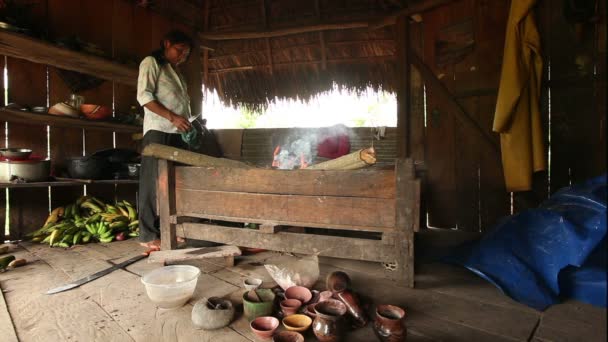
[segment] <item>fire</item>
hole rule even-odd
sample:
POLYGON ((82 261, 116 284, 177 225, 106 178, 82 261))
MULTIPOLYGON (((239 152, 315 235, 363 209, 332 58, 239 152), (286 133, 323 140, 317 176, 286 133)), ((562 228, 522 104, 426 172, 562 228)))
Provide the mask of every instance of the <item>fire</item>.
POLYGON ((304 169, 304 168, 308 167, 308 162, 307 164, 306 159, 303 153, 301 153, 300 156, 300 169, 304 169))
POLYGON ((275 149, 273 154, 273 158, 272 167, 280 168, 280 163, 277 157, 281 149, 281 146, 279 145, 277 145, 275 149))

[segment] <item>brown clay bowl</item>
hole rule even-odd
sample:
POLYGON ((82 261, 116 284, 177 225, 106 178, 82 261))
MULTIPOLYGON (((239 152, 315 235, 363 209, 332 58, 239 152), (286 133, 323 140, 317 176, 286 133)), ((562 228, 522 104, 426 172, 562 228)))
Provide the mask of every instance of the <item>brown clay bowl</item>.
POLYGON ((285 316, 291 315, 295 314, 302 305, 302 302, 296 299, 286 299, 280 302, 280 306, 285 316))
POLYGON ((281 331, 274 336, 272 341, 275 342, 304 342, 304 338, 300 333, 293 331, 281 331))
POLYGON ((405 317, 405 310, 397 306, 389 305, 378 305, 376 309, 376 311, 377 315, 391 320, 399 320, 405 317))
POLYGON ((293 286, 288 288, 285 292, 285 298, 290 299, 296 299, 302 302, 302 304, 308 303, 312 298, 312 294, 310 290, 308 288, 301 286, 293 286))
POLYGON ((318 302, 322 302, 332 298, 333 294, 331 291, 323 291, 319 294, 319 298, 318 302))
POLYGON ((259 338, 264 340, 266 339, 270 339, 278 327, 279 325, 279 321, 277 318, 269 316, 263 316, 255 319, 250 323, 250 327, 254 334, 259 338))
POLYGON ((349 276, 344 272, 340 271, 336 271, 327 276, 326 283, 327 289, 335 293, 337 292, 341 292, 351 287, 351 280, 349 276))
POLYGON ((80 106, 80 110, 88 119, 95 120, 99 120, 107 118, 112 115, 112 111, 109 107, 92 104, 84 104, 80 106))
POLYGON ((308 316, 301 314, 293 314, 295 315, 290 315, 286 317, 282 320, 283 325, 287 330, 292 331, 302 332, 306 330, 310 327, 312 323, 312 319, 308 316))

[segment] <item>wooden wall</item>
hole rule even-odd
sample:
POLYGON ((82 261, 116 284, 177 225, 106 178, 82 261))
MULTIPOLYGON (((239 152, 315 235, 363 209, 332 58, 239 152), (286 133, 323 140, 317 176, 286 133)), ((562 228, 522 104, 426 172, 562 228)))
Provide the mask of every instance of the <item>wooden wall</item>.
MULTIPOLYGON (((36 28, 51 40, 74 35, 86 42, 96 44, 110 56, 124 60, 138 61, 157 47, 163 35, 172 28, 187 30, 183 25, 172 22, 159 14, 144 8, 136 7, 132 2, 121 0, 98 1, 94 0, 35 0, 26 2, 31 5, 31 17, 36 28)), ((66 158, 89 154, 98 150, 115 147, 136 148, 130 134, 99 131, 90 131, 77 128, 49 128, 49 139, 47 143, 47 127, 8 123, 8 147, 30 147, 37 153, 47 157, 47 149, 54 168, 61 168, 66 158)), ((71 91, 59 76, 57 68, 12 58, 5 58, 8 75, 8 101, 30 106, 53 104, 67 99, 71 91)), ((8 224, 10 228, 9 238, 18 239, 28 232, 39 228, 51 208, 71 202, 84 192, 83 186, 65 187, 8 189, 10 214, 8 224)), ((93 103, 114 107, 116 111, 128 112, 131 105, 136 104, 135 88, 106 80, 97 88, 80 93, 88 103, 93 103)), ((89 185, 86 189, 87 193, 110 200, 117 197, 135 201, 137 185, 89 185)), ((4 189, 0 195, 0 223, 4 227, 6 203, 4 189)), ((0 56, 0 66, 4 67, 5 56, 0 56)), ((4 147, 4 138, 1 143, 4 147)))
MULTIPOLYGON (((574 27, 565 20, 561 1, 540 0, 537 8, 538 22, 541 33, 546 69, 543 82, 542 113, 547 146, 550 151, 551 170, 534 175, 534 191, 514 194, 512 203, 510 194, 505 191, 500 159, 477 134, 459 122, 449 104, 450 99, 427 86, 426 98, 425 157, 428 173, 424 190, 430 226, 475 231, 485 231, 499 218, 534 206, 562 187, 606 172, 605 105, 606 14, 604 1, 597 1, 602 5, 596 23, 585 24, 584 36, 576 40, 574 27), (576 60, 588 56, 588 62, 583 69, 577 67, 576 60), (548 70, 549 64, 551 68, 550 80, 548 70)), ((498 140, 497 134, 491 132, 502 59, 506 23, 510 6, 510 0, 462 0, 423 14, 422 30, 423 42, 423 59, 454 97, 480 125, 498 140), (469 31, 474 41, 472 49, 468 52, 465 45, 451 45, 462 55, 441 53, 441 41, 449 41, 457 33, 461 40, 469 31)))

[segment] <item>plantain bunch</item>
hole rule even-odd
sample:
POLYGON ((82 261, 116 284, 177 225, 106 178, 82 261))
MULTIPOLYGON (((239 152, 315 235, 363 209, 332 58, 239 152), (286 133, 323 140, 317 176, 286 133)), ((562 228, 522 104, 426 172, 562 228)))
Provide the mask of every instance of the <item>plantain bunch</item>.
POLYGON ((69 247, 73 245, 95 242, 109 243, 115 240, 122 240, 139 235, 139 223, 136 209, 127 201, 118 201, 113 205, 91 196, 81 196, 76 202, 54 209, 49 215, 42 228, 27 235, 33 242, 47 243, 52 247, 69 247))

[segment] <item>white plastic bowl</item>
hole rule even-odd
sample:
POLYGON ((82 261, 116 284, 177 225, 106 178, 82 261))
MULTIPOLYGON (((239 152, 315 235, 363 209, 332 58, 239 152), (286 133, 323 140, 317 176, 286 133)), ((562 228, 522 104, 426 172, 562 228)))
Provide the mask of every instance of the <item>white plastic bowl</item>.
POLYGON ((145 286, 148 297, 160 308, 171 309, 180 307, 189 301, 195 290, 198 278, 201 272, 197 267, 185 265, 174 265, 160 268, 150 272, 140 279, 145 286))

